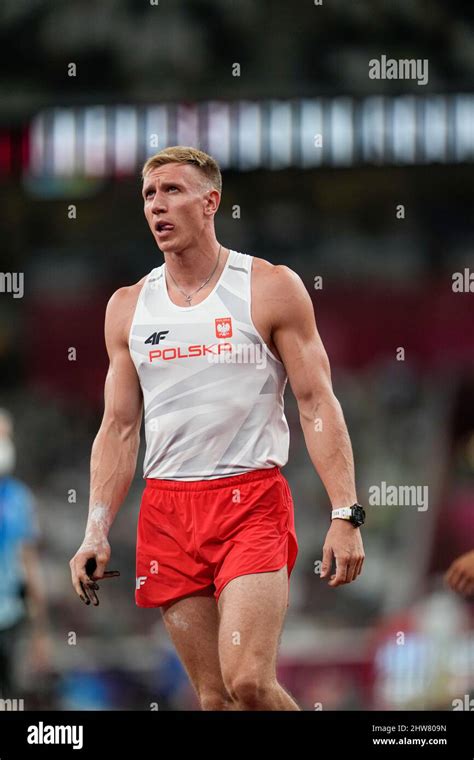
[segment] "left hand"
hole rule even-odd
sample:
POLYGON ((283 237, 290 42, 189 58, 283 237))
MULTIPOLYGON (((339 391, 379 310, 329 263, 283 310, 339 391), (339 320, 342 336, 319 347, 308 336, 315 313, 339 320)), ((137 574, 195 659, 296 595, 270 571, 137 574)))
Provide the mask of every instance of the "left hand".
POLYGON ((445 580, 450 587, 455 591, 466 596, 470 596, 474 594, 474 551, 469 551, 456 559, 451 565, 445 575, 445 580))
POLYGON ((361 572, 365 556, 360 529, 354 526, 347 520, 335 518, 330 525, 323 548, 323 560, 321 578, 326 578, 331 570, 334 557, 336 564, 336 572, 329 577, 328 586, 334 587, 351 582, 356 579, 361 572))

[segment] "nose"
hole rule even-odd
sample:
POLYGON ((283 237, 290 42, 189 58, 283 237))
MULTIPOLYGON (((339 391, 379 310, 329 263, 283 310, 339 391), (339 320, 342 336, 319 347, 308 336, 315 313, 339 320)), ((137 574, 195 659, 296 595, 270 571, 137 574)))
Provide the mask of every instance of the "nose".
POLYGON ((158 192, 156 192, 152 204, 151 210, 153 214, 157 214, 166 211, 166 206, 164 202, 163 196, 158 192))

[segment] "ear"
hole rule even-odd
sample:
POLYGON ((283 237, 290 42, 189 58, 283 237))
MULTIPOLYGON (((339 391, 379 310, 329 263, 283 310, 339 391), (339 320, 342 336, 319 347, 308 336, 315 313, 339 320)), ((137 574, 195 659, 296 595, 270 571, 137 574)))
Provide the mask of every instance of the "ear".
POLYGON ((216 189, 212 188, 212 189, 206 191, 205 194, 204 210, 207 215, 214 215, 217 211, 219 207, 221 198, 220 194, 216 189))

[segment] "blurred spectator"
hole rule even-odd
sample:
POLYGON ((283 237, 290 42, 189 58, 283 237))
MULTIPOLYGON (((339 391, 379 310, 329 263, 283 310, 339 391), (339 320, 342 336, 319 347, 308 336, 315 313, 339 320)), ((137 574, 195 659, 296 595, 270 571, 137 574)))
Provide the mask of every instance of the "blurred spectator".
POLYGON ((35 670, 44 668, 48 661, 49 640, 46 629, 47 617, 46 606, 36 545, 39 535, 32 494, 26 486, 11 475, 16 463, 16 451, 13 439, 13 418, 6 410, 0 409, 0 572, 2 581, 0 587, 0 698, 11 698, 15 692, 15 668, 17 648, 27 620, 31 623, 31 644, 28 664, 35 670))

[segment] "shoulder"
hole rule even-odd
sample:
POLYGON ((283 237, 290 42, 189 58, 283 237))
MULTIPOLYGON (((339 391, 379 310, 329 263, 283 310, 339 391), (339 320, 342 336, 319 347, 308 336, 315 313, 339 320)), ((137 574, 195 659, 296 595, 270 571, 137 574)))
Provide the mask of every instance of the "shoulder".
POLYGON ((21 481, 11 475, 5 479, 5 483, 7 496, 11 501, 15 501, 16 506, 20 505, 26 508, 33 508, 34 502, 34 498, 33 493, 29 487, 21 481))
POLYGON ((107 304, 105 318, 105 327, 106 339, 117 337, 128 340, 128 333, 139 295, 148 276, 148 273, 137 282, 129 286, 125 286, 121 287, 114 292, 109 299, 107 304))
POLYGON ((253 257, 253 273, 255 285, 259 294, 268 301, 277 301, 289 306, 303 302, 307 305, 312 303, 306 287, 301 278, 296 272, 286 265, 274 265, 267 261, 261 258, 253 257))
POLYGON ((116 290, 109 299, 106 309, 114 311, 123 309, 125 306, 135 304, 143 286, 148 276, 148 274, 144 276, 137 282, 129 286, 123 286, 116 290))
POLYGON ((35 542, 40 536, 40 530, 38 520, 36 505, 36 501, 32 491, 28 486, 19 480, 13 477, 8 477, 8 488, 5 501, 7 508, 6 514, 11 533, 10 534, 11 538, 18 542, 35 542))

